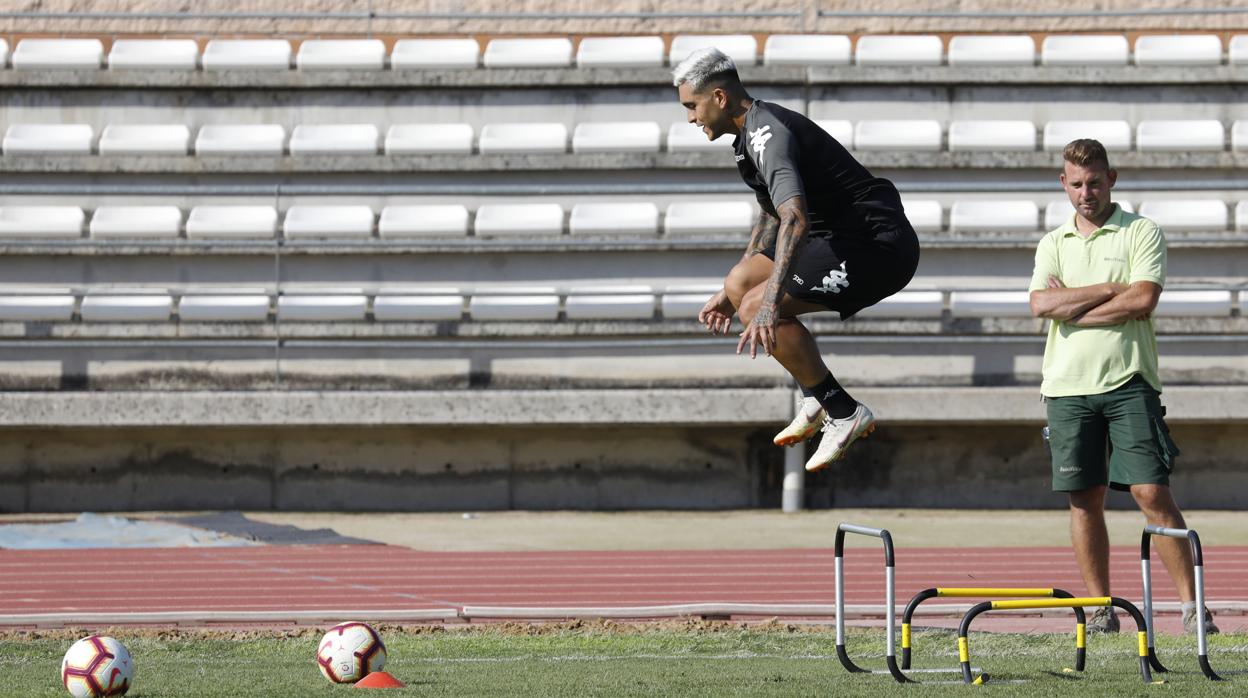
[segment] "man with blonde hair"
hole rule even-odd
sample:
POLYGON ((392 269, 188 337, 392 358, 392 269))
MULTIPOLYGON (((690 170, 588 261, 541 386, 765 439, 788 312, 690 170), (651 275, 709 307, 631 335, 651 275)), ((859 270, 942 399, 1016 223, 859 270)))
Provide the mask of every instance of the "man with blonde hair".
MULTIPOLYGON (((1156 339, 1151 317, 1165 282, 1167 257, 1164 234, 1152 220, 1125 211, 1110 199, 1117 176, 1101 143, 1087 138, 1070 142, 1064 149, 1061 182, 1075 210, 1069 221, 1046 235, 1037 247, 1030 299, 1033 315, 1050 320, 1044 357, 1042 390, 1048 413, 1047 436, 1051 450, 1053 491, 1068 492, 1071 515, 1071 538, 1089 596, 1110 596, 1109 543, 1104 511, 1107 488, 1129 491, 1150 524, 1173 528, 1187 528, 1168 484, 1178 451, 1164 421, 1156 339)), ((1190 633, 1203 621, 1208 632, 1218 632, 1207 609, 1196 610, 1192 559, 1186 540, 1158 537, 1155 544, 1183 602, 1183 624, 1190 633)), ((1090 632, 1117 632, 1120 624, 1112 608, 1101 608, 1087 625, 1090 632)))

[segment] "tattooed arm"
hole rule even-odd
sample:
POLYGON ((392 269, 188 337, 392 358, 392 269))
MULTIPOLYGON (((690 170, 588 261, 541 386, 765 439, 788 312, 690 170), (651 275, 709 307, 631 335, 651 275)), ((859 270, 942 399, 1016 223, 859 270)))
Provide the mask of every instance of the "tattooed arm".
POLYGON ((769 357, 775 350, 775 328, 778 321, 778 305, 783 294, 783 280, 788 277, 794 257, 803 243, 809 228, 804 196, 793 196, 780 205, 777 210, 779 216, 775 256, 772 272, 764 291, 761 306, 742 335, 736 352, 741 353, 748 344, 752 358, 756 357, 758 345, 769 357))
POLYGON ((763 208, 755 225, 752 230, 750 240, 743 257, 743 261, 755 255, 775 243, 780 226, 780 220, 776 215, 763 208))

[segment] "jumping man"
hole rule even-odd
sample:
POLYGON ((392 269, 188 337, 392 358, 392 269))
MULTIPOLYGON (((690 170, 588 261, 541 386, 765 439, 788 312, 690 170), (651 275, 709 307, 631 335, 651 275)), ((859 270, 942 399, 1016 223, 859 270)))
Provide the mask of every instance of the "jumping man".
POLYGON ((755 192, 762 210, 743 257, 728 273, 723 288, 700 310, 699 319, 711 332, 727 334, 735 311, 745 326, 736 351, 756 357, 758 349, 775 358, 803 388, 804 399, 793 422, 774 439, 777 445, 794 445, 812 437, 822 424, 823 438, 805 468, 816 471, 841 458, 851 443, 875 429, 873 412, 845 391, 823 361, 813 336, 796 318, 799 314, 834 310, 844 319, 903 289, 915 274, 920 254, 917 238, 905 215, 898 192, 890 181, 872 176, 841 144, 801 114, 751 97, 741 83, 734 62, 716 48, 697 49, 673 70, 674 83, 689 122, 699 125, 711 141, 726 133, 734 135, 735 158, 741 177, 755 192))

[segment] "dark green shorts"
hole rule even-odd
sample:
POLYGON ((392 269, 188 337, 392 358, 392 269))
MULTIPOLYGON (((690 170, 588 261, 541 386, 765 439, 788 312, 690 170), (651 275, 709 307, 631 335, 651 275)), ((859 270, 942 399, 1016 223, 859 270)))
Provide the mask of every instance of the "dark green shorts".
POLYGON ((1160 405, 1159 394, 1138 374, 1125 384, 1107 393, 1096 395, 1046 398, 1048 421, 1048 438, 1052 459, 1052 487, 1054 491, 1077 491, 1108 484, 1113 489, 1126 490, 1133 484, 1167 484, 1179 450, 1172 440, 1164 420, 1165 409, 1160 405))

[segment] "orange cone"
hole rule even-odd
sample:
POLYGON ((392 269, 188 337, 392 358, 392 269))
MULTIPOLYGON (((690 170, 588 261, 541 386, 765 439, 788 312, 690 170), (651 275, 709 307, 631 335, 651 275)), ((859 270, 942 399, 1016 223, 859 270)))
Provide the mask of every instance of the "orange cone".
POLYGON ((378 671, 369 674, 354 684, 356 688, 380 689, 389 688, 401 688, 406 686, 388 672, 378 671))

